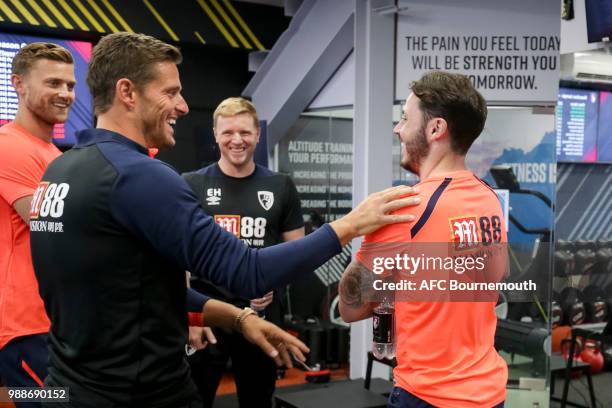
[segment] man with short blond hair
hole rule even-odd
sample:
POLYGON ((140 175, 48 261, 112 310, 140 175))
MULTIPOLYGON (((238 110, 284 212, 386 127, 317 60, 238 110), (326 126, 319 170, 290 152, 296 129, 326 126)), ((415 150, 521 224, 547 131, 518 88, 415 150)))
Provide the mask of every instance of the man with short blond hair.
POLYGON ((224 100, 218 105, 213 113, 213 127, 216 127, 217 121, 219 117, 230 117, 245 113, 251 117, 253 121, 253 125, 257 128, 259 128, 259 118, 255 107, 251 101, 241 97, 229 97, 224 100))
POLYGON ((30 206, 34 192, 47 165, 61 153, 52 142, 54 124, 65 123, 75 98, 74 61, 69 51, 57 44, 37 42, 29 44, 20 49, 13 59, 11 81, 18 96, 19 104, 15 120, 0 128, 0 378, 8 387, 41 386, 46 374, 47 346, 46 342, 49 322, 40 297, 31 259, 29 230, 30 206))
MULTIPOLYGON (((256 107, 249 101, 240 97, 231 97, 222 101, 213 113, 214 134, 220 153, 219 161, 197 171, 184 174, 185 179, 198 197, 204 210, 214 218, 215 222, 253 248, 261 248, 304 237, 304 225, 299 197, 295 185, 289 176, 276 173, 254 162, 254 154, 260 138, 260 127, 256 107), (212 201, 208 193, 211 189, 219 194, 212 201)), ((199 352, 190 359, 193 377, 203 398, 205 407, 212 407, 217 387, 231 357, 238 398, 241 407, 257 406, 262 408, 271 407, 276 378, 276 367, 267 356, 239 335, 220 330, 215 330, 218 343, 199 352)), ((236 295, 208 281, 194 281, 192 286, 212 298, 223 300, 240 307, 250 306, 268 320, 279 325, 283 324, 285 298, 284 287, 275 288, 263 297, 249 300, 236 295)))

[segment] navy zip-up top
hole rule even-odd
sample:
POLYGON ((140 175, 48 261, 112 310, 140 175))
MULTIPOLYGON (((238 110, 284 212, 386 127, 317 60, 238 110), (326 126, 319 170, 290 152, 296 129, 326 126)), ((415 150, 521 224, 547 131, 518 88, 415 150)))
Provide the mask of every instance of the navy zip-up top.
POLYGON ((79 132, 77 145, 50 164, 35 195, 31 218, 31 240, 33 260, 42 298, 51 321, 49 385, 69 386, 71 401, 76 406, 112 407, 117 406, 178 406, 195 397, 196 390, 190 379, 183 349, 187 339, 187 322, 185 269, 242 297, 255 298, 315 269, 341 250, 338 238, 329 225, 302 239, 259 250, 251 249, 220 227, 202 209, 197 198, 180 175, 166 163, 148 157, 146 148, 112 131, 92 129, 79 132))

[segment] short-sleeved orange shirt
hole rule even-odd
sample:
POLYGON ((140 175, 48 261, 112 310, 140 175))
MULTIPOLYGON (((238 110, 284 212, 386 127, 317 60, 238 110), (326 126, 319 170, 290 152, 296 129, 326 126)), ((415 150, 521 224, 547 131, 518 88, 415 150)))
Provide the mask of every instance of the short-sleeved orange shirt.
POLYGON ((19 199, 33 194, 48 164, 61 153, 52 143, 48 143, 30 134, 24 129, 13 123, 9 123, 0 128, 0 349, 15 337, 47 332, 50 324, 40 297, 31 259, 29 228, 13 207, 13 203, 19 199))
MULTIPOLYGON (((497 321, 494 302, 431 302, 397 301, 395 305, 397 342, 396 349, 397 366, 394 370, 396 385, 434 406, 449 408, 481 408, 492 407, 504 401, 506 396, 507 365, 494 348, 494 338, 497 321)), ((411 213, 417 216, 414 222, 387 226, 365 237, 364 244, 385 242, 446 243, 451 241, 457 221, 471 224, 479 240, 483 239, 478 223, 481 218, 495 218, 499 243, 507 243, 506 228, 500 203, 495 192, 469 171, 458 171, 425 180, 418 184, 422 201, 419 206, 401 209, 397 213, 411 213)), ((357 256, 360 261, 367 256, 361 249, 357 256)))

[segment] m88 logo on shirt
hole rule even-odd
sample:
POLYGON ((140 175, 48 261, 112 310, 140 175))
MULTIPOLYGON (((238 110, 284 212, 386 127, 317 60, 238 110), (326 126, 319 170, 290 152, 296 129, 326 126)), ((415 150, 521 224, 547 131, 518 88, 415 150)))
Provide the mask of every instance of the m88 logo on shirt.
POLYGON ((240 221, 241 217, 238 215, 215 215, 214 218, 215 222, 220 226, 240 239, 240 221))
POLYGON ((455 250, 465 250, 473 248, 477 246, 481 243, 486 246, 494 242, 497 243, 501 242, 502 235, 501 230, 501 220, 499 216, 485 217, 465 216, 463 217, 450 218, 449 221, 452 234, 452 240, 455 250))
POLYGON ((64 201, 68 194, 70 187, 67 183, 56 184, 58 183, 41 182, 35 191, 32 198, 30 213, 30 219, 36 219, 49 216, 53 218, 59 218, 63 215, 64 207, 64 201))
POLYGON ((256 217, 256 218, 237 215, 215 215, 214 218, 216 223, 229 232, 233 234, 238 238, 246 239, 255 238, 264 238, 267 223, 267 219, 262 217, 256 217))

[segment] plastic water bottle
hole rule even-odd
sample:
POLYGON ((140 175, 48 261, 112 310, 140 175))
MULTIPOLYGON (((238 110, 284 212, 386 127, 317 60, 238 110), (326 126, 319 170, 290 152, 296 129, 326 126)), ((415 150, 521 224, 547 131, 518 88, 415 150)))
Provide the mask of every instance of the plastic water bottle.
POLYGON ((394 304, 388 297, 384 297, 382 302, 373 310, 373 344, 372 351, 375 358, 380 359, 394 359, 396 351, 395 338, 394 304))

